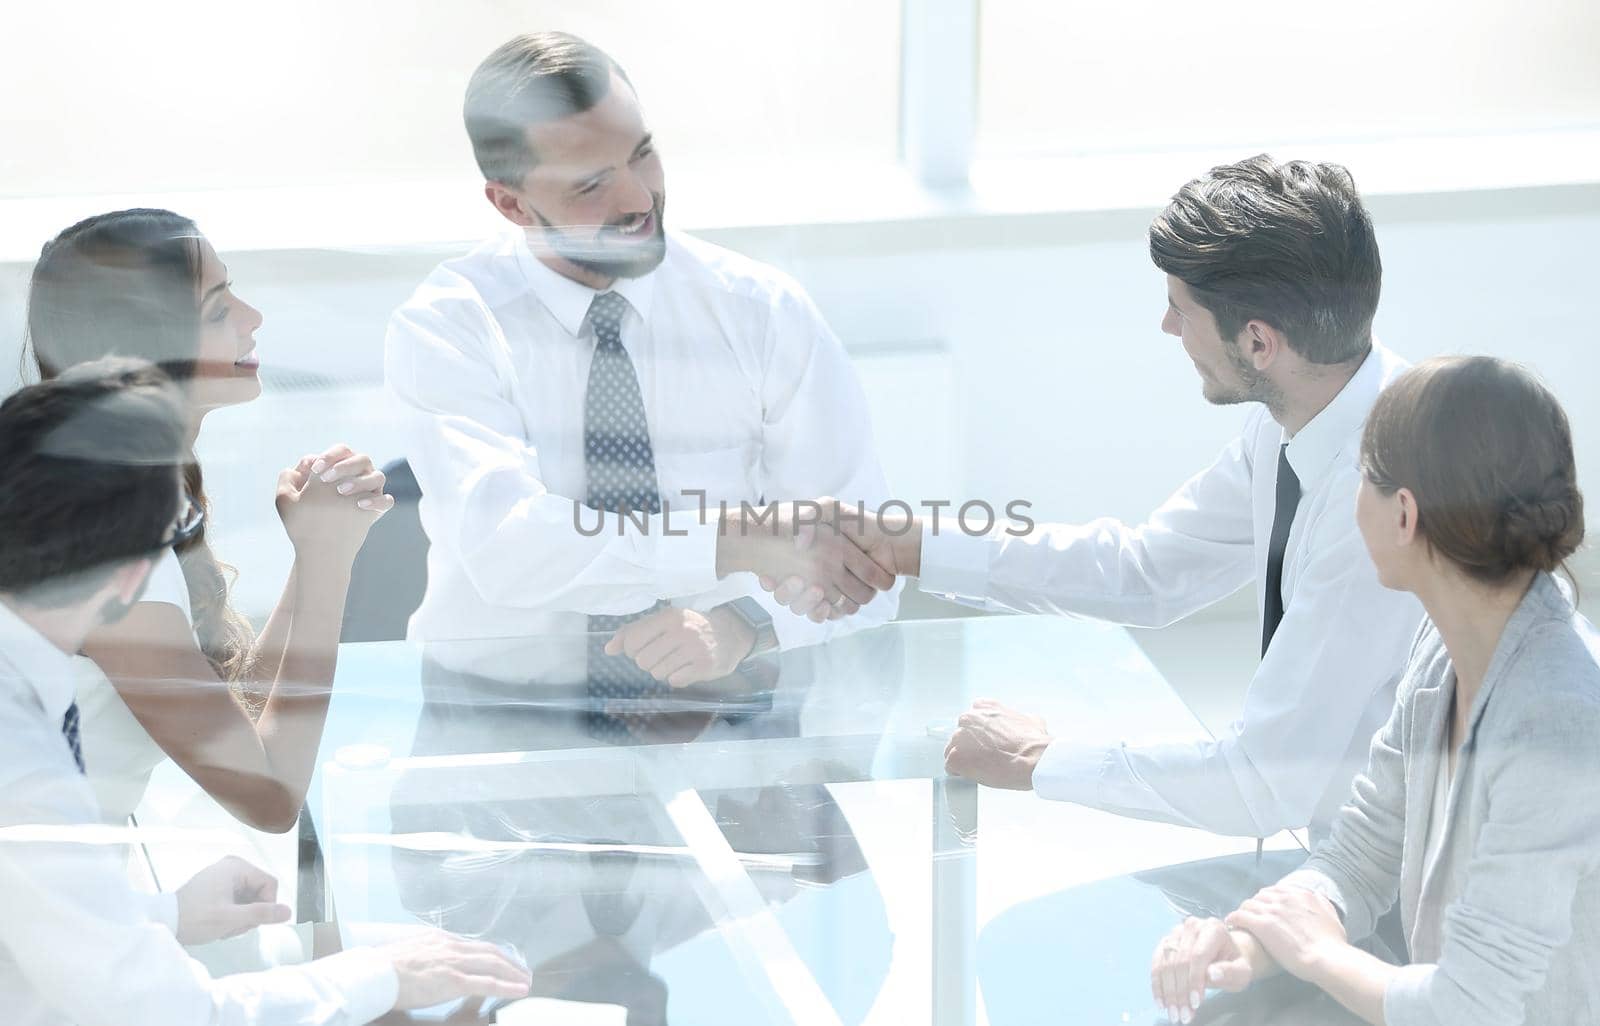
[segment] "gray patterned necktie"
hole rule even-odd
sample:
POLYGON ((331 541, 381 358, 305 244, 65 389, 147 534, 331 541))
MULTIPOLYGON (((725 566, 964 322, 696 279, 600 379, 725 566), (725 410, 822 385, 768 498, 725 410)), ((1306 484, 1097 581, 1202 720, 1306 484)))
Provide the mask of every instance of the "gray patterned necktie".
MULTIPOLYGON (((614 513, 660 513, 661 505, 648 423, 636 369, 621 341, 620 327, 628 302, 614 291, 596 295, 587 314, 597 341, 586 388, 584 423, 585 464, 588 478, 586 504, 591 509, 614 513)), ((587 681, 590 704, 588 719, 591 733, 602 740, 625 741, 630 738, 625 726, 601 708, 607 700, 621 700, 642 709, 648 704, 641 701, 666 689, 626 656, 607 656, 603 646, 620 626, 645 614, 588 616, 587 681)))
POLYGON ((585 407, 585 456, 588 481, 586 504, 593 509, 617 513, 624 509, 658 514, 661 507, 647 417, 634 364, 621 343, 620 324, 628 305, 625 299, 613 291, 595 296, 588 315, 597 341, 588 379, 585 407))

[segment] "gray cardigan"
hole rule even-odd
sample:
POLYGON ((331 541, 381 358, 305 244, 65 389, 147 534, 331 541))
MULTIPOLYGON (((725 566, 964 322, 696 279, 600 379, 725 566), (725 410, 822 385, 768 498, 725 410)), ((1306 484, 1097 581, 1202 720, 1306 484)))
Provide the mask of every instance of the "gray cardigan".
POLYGON ((1600 660, 1600 639, 1550 575, 1540 574, 1507 624, 1470 715, 1452 787, 1446 831, 1436 862, 1424 864, 1428 821, 1437 774, 1442 773, 1455 674, 1438 631, 1426 620, 1417 636, 1390 720, 1374 738, 1367 771, 1356 779, 1352 801, 1339 812, 1330 836, 1303 868, 1284 880, 1324 893, 1341 911, 1351 940, 1363 938, 1398 895, 1412 961, 1386 991, 1383 1008, 1389 1026, 1565 1026, 1600 1023, 1600 660))

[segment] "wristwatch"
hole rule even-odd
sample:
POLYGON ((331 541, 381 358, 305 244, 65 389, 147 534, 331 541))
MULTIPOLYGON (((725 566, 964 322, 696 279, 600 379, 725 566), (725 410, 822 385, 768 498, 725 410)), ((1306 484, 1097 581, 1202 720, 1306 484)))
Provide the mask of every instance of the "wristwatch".
POLYGON ((752 657, 774 650, 778 647, 778 640, 771 616, 760 604, 749 596, 738 598, 726 604, 728 609, 753 632, 755 640, 746 658, 752 657))

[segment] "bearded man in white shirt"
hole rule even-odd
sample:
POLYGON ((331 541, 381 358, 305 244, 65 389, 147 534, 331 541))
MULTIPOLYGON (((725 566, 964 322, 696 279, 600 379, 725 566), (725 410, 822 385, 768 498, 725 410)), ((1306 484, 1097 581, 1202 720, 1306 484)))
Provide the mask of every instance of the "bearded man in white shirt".
MULTIPOLYGON (((1386 719, 1422 609, 1411 597, 1381 587, 1355 524, 1359 442, 1365 418, 1379 392, 1407 366, 1373 339, 1371 330, 1380 292, 1381 264, 1373 227, 1348 171, 1338 165, 1275 161, 1264 155, 1214 169, 1184 186, 1149 229, 1151 259, 1167 276, 1168 305, 1161 329, 1181 340, 1211 404, 1255 403, 1239 436, 1139 526, 1104 518, 1081 526, 1047 525, 1023 535, 968 536, 948 524, 865 521, 859 541, 886 569, 919 578, 922 590, 993 609, 1069 614, 1147 628, 1172 624, 1253 582, 1262 623, 1261 659, 1236 722, 1219 738, 1197 737, 1190 743, 1132 746, 1115 739, 1053 732, 1039 719, 985 700, 963 714, 945 752, 948 770, 996 787, 1037 790, 1042 796, 1230 835, 1259 837, 1309 825, 1315 841, 1346 799, 1375 731, 1386 719)), ((794 582, 782 582, 776 597, 802 611, 815 605, 794 582)))
POLYGON ((722 677, 753 653, 823 641, 841 626, 882 623, 897 610, 892 578, 832 531, 808 554, 782 532, 748 527, 746 506, 825 493, 883 501, 888 491, 874 452, 865 396, 842 347, 798 284, 771 268, 667 229, 663 165, 633 87, 620 67, 592 45, 560 32, 513 38, 480 64, 468 87, 464 117, 489 200, 511 229, 438 268, 392 318, 386 345, 386 379, 403 412, 407 454, 421 489, 420 518, 430 542, 427 589, 408 631, 417 640, 539 638, 497 667, 480 663, 486 649, 440 646, 432 657, 461 669, 571 684, 602 659, 626 659, 637 676, 675 687, 722 677), (805 576, 832 608, 809 619, 781 608, 747 572, 805 576))
POLYGON ((72 659, 92 629, 125 613, 144 590, 156 555, 203 525, 203 512, 184 502, 180 466, 192 433, 174 385, 152 366, 137 361, 107 360, 72 368, 51 381, 19 391, 0 405, 0 638, 0 1005, 10 1026, 121 1026, 130 1022, 186 1026, 256 1023, 289 1026, 356 1026, 394 1009, 422 1008, 467 996, 514 998, 527 994, 529 976, 493 946, 427 930, 383 947, 355 949, 297 966, 215 979, 179 945, 206 943, 289 917, 271 876, 236 858, 202 871, 175 893, 145 896, 130 888, 117 844, 109 844, 84 768, 95 754, 81 747, 74 687, 83 661, 72 659))

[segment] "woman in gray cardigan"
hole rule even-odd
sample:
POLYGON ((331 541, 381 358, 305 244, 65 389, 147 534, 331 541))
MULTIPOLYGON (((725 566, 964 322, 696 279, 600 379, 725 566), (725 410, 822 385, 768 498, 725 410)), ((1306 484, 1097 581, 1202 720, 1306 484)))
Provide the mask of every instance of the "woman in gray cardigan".
POLYGON ((1429 616, 1416 639, 1392 716, 1373 741, 1369 764, 1325 842, 1303 868, 1247 901, 1225 920, 1189 920, 1161 942, 1152 966, 1152 989, 1172 1020, 1188 1024, 1209 986, 1236 992, 1269 973, 1285 971, 1313 983, 1371 1024, 1465 1026, 1600 1023, 1600 640, 1552 575, 1583 539, 1583 516, 1567 419, 1553 396, 1524 369, 1490 358, 1446 358, 1423 363, 1396 381, 1377 401, 1365 429, 1358 523, 1384 585, 1417 593, 1429 616), (1356 946, 1398 897, 1411 963, 1389 965, 1356 946))

